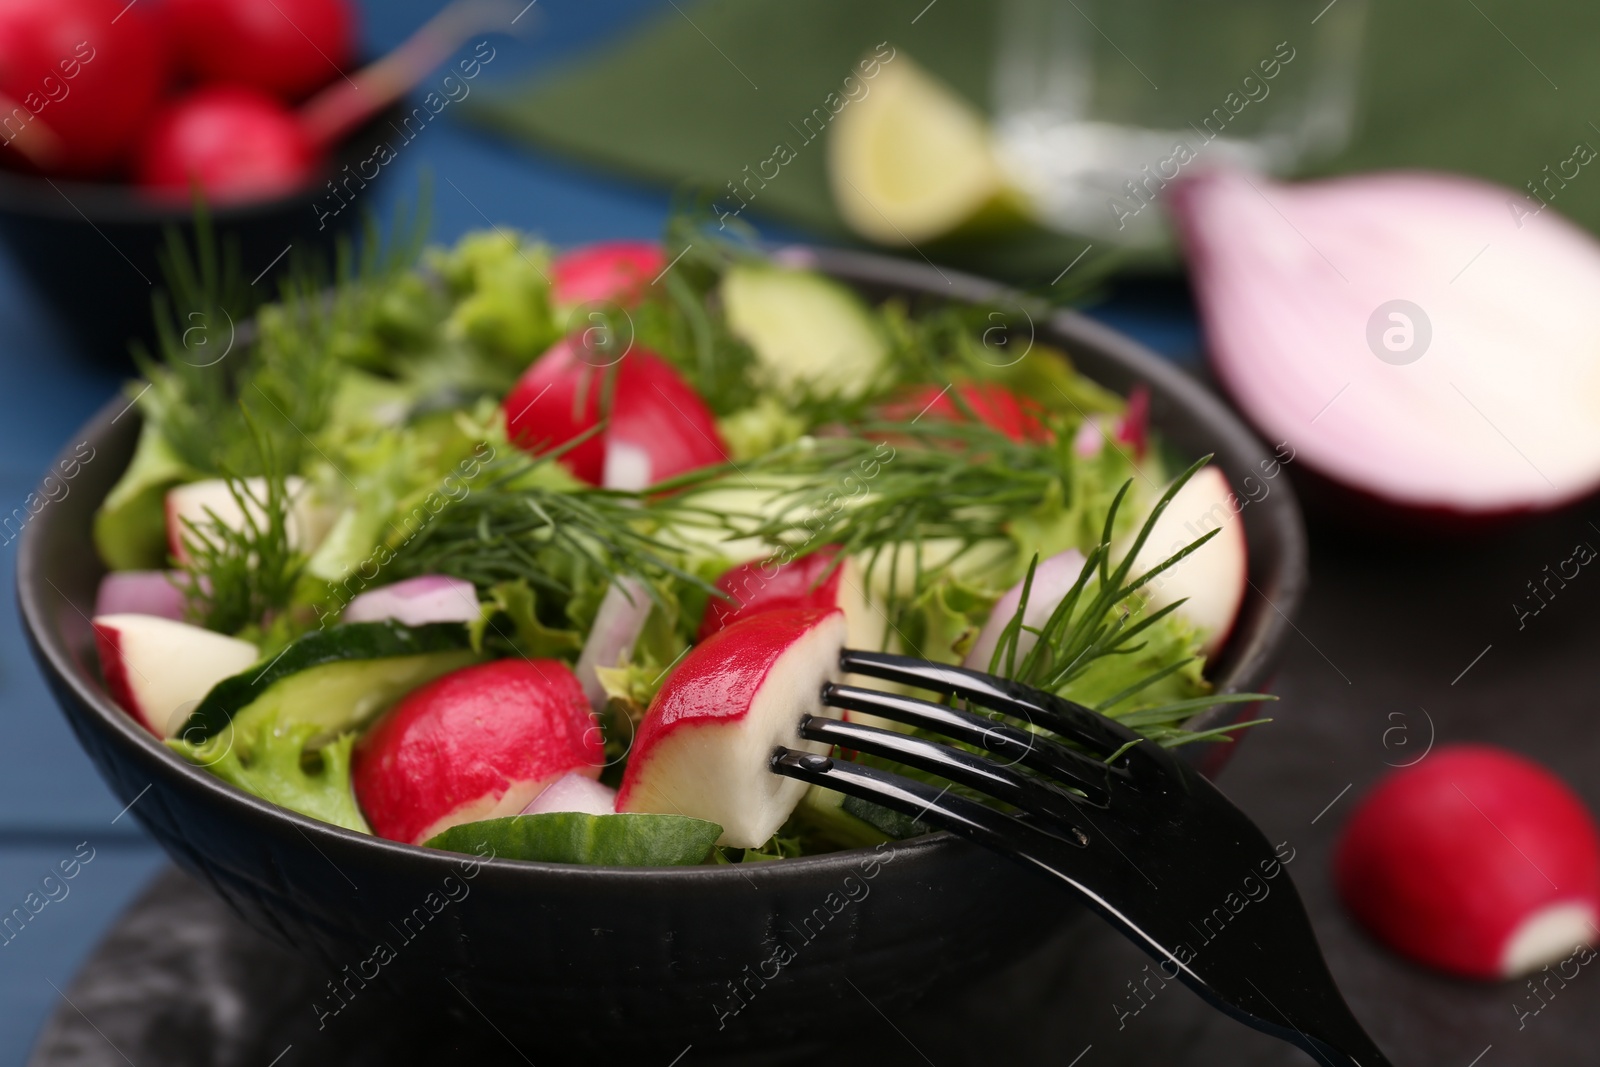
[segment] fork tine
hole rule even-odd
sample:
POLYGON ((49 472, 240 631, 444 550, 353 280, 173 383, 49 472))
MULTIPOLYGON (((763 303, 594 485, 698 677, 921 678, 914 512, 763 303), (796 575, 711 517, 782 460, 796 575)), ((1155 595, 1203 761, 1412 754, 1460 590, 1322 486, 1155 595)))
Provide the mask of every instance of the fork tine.
POLYGON ((829 682, 822 689, 822 703, 832 707, 875 715, 965 742, 1030 768, 1084 793, 1086 801, 1103 807, 1109 800, 1106 776, 1123 773, 1097 759, 1066 747, 1046 736, 1025 731, 1006 722, 917 698, 829 682))
POLYGON ((821 786, 876 803, 925 824, 950 831, 1013 858, 1061 876, 1043 857, 1064 844, 1081 847, 1077 840, 1067 840, 1003 812, 949 792, 949 785, 941 789, 890 772, 816 754, 795 751, 780 746, 774 750, 769 766, 775 773, 821 786))
POLYGON ((1092 710, 1021 683, 975 671, 892 654, 845 649, 840 658, 843 671, 956 696, 983 707, 1029 722, 1107 756, 1140 739, 1140 735, 1092 710))
POLYGON ((1061 830, 1082 845, 1088 845, 1088 837, 1076 826, 1075 796, 1050 782, 950 746, 885 729, 810 715, 803 718, 799 732, 802 737, 887 758, 940 776, 1053 824, 1050 831, 1061 830))

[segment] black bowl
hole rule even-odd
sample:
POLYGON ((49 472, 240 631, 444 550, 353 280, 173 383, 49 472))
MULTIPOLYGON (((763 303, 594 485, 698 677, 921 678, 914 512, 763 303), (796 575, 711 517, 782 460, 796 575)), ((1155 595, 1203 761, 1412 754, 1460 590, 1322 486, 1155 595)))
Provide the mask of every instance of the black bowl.
MULTIPOLYGON (((0 171, 0 236, 36 291, 85 352, 105 362, 130 367, 129 342, 154 340, 151 297, 163 281, 160 261, 169 228, 176 228, 191 249, 196 237, 191 205, 153 200, 126 184, 76 182, 0 171)), ((211 207, 213 228, 223 239, 237 242, 245 278, 270 289, 274 275, 288 264, 291 245, 301 253, 328 248, 359 221, 372 184, 384 176, 380 166, 372 180, 361 179, 362 164, 369 162, 380 143, 399 139, 390 123, 400 112, 398 105, 384 111, 346 138, 330 155, 316 177, 299 190, 271 199, 211 207), (327 185, 336 178, 343 182, 353 173, 349 192, 337 200, 327 185)))
MULTIPOLYGON (((307 1008, 331 1026, 354 1025, 358 1007, 378 999, 369 982, 424 1006, 419 1011, 488 1020, 535 1061, 648 1053, 669 1059, 693 1043, 697 1059, 716 1048, 771 1047, 787 1034, 840 1035, 849 1017, 910 1002, 937 982, 974 982, 1024 953, 1057 923, 1084 912, 1054 885, 943 832, 890 847, 761 864, 664 869, 609 869, 504 861, 470 864, 464 857, 376 839, 276 808, 174 757, 110 701, 99 678, 87 617, 102 570, 90 541, 91 515, 133 451, 138 419, 118 400, 102 411, 67 447, 86 439, 96 451, 66 497, 45 507, 25 529, 18 557, 19 602, 34 651, 78 737, 114 790, 179 863, 210 886, 251 924, 304 951, 326 967, 330 993, 307 1008)), ((1236 486, 1273 460, 1271 454, 1215 397, 1180 371, 1126 338, 1071 312, 1037 322, 1037 339, 1064 348, 1094 379, 1119 390, 1148 384, 1155 424, 1174 449, 1187 454, 1213 452, 1236 486)), ((1253 589, 1213 677, 1223 691, 1264 688, 1306 579, 1306 547, 1298 509, 1288 485, 1277 481, 1268 495, 1244 509, 1253 589)), ((980 301, 1010 298, 994 284, 866 254, 811 252, 819 266, 869 295, 980 301)), ((1221 706, 1198 716, 1197 725, 1215 725, 1241 713, 1238 706, 1221 706)), ((1206 758, 1217 762, 1234 746, 1210 746, 1206 758)))

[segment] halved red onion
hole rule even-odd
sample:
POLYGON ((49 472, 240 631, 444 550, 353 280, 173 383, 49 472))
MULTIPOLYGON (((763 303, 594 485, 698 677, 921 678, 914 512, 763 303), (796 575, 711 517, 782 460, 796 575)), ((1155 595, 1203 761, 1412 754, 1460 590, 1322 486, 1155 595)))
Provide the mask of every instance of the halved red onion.
POLYGON ((574 812, 593 815, 615 814, 616 791, 581 773, 573 772, 558 778, 527 804, 520 814, 530 815, 554 812, 574 812))
POLYGON ((443 622, 470 622, 477 619, 481 611, 475 587, 469 581, 441 575, 424 575, 361 593, 350 602, 340 618, 345 622, 371 622, 391 619, 412 626, 443 622))
POLYGON ((653 605, 647 587, 638 579, 625 575, 617 577, 601 601, 594 623, 585 641, 574 670, 593 708, 598 711, 605 703, 606 697, 596 672, 599 667, 611 668, 630 655, 644 627, 653 605))
MULTIPOLYGON (((1043 625, 1075 584, 1085 564, 1085 557, 1077 549, 1070 549, 1042 561, 1036 566, 1023 620, 1025 626, 1037 628, 1043 625)), ((1026 578, 1000 598, 963 661, 963 665, 969 668, 987 671, 1004 629, 1018 611, 1026 578)), ((1025 630, 1018 635, 1017 654, 1019 658, 1031 650, 1037 642, 1036 635, 1025 630)))
POLYGON ((94 615, 99 616, 122 614, 150 615, 183 622, 185 599, 181 589, 173 583, 179 572, 155 571, 117 571, 106 574, 98 587, 94 615))
POLYGON ((1600 319, 1592 311, 1600 288, 1600 242, 1523 193, 1461 177, 1423 173, 1380 173, 1289 186, 1237 171, 1201 173, 1174 189, 1173 205, 1188 257, 1215 371, 1232 397, 1271 442, 1286 442, 1300 461, 1335 481, 1387 502, 1410 508, 1480 515, 1549 508, 1585 495, 1600 485, 1600 319))

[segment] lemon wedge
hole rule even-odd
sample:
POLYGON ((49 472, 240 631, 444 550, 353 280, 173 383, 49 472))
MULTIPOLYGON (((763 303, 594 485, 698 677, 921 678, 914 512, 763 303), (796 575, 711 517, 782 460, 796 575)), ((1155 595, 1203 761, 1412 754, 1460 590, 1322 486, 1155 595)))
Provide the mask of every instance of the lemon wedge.
POLYGON ((859 234, 880 244, 906 245, 938 237, 1000 214, 1015 214, 1016 195, 1009 189, 995 155, 991 133, 981 113, 901 52, 873 80, 869 94, 843 110, 833 124, 828 147, 828 170, 835 205, 848 225, 859 234))

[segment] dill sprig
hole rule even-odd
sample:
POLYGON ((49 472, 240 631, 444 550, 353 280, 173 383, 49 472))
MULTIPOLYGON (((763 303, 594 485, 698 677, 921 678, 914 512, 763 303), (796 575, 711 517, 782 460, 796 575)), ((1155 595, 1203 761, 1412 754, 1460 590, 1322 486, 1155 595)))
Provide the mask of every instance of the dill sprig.
POLYGON ((562 602, 577 593, 584 577, 630 575, 647 581, 668 576, 710 590, 704 581, 671 563, 672 549, 645 532, 638 494, 542 481, 541 469, 583 438, 536 458, 518 457, 496 461, 483 482, 445 509, 395 552, 392 567, 396 578, 432 573, 462 578, 485 590, 505 581, 526 580, 534 590, 552 594, 562 602))
POLYGON ((757 537, 771 544, 840 544, 845 555, 863 558, 869 576, 879 567, 889 567, 889 589, 901 588, 901 563, 913 568, 911 587, 920 588, 930 573, 947 567, 980 543, 1006 537, 1010 523, 1056 493, 1070 500, 1078 480, 1078 462, 1068 445, 1016 441, 973 418, 965 423, 942 420, 864 423, 850 436, 807 437, 742 465, 694 473, 656 488, 674 490, 653 505, 672 521, 726 529, 730 537, 757 537), (719 499, 703 507, 700 494, 732 487, 771 492, 761 514, 729 512, 719 499), (934 563, 925 560, 921 545, 937 541, 956 543, 934 563), (902 545, 918 546, 912 553, 896 551, 902 545))
MULTIPOLYGON (((1137 638, 1182 606, 1182 599, 1152 611, 1144 611, 1140 591, 1209 542, 1221 529, 1212 529, 1149 569, 1135 575, 1133 567, 1163 512, 1187 481, 1212 458, 1208 455, 1195 462, 1166 488, 1118 564, 1112 564, 1115 517, 1132 482, 1124 482, 1108 510, 1101 542, 1090 550, 1078 578, 1041 627, 1030 627, 1024 623, 1038 560, 1036 556, 1030 564, 1016 611, 1004 627, 989 664, 990 672, 1052 692, 1063 692, 1095 662, 1109 656, 1132 656, 1147 646, 1137 638), (1036 642, 1024 653, 1021 648, 1024 631, 1034 636, 1036 642)), ((1223 703, 1251 703, 1276 699, 1261 693, 1210 694, 1141 707, 1127 702, 1195 661, 1191 655, 1158 668, 1100 702, 1094 708, 1168 747, 1204 740, 1228 740, 1232 731, 1268 720, 1257 720, 1200 732, 1185 731, 1180 724, 1195 712, 1223 703)))
POLYGON ((206 509, 207 522, 184 519, 184 535, 187 557, 179 583, 186 600, 186 612, 208 629, 233 635, 255 626, 266 626, 289 605, 306 564, 306 557, 292 546, 289 524, 292 505, 286 476, 270 441, 246 412, 242 417, 257 451, 259 475, 254 484, 239 475, 225 471, 227 489, 242 518, 236 523, 224 522, 211 508, 206 509))
POLYGON ((218 239, 203 208, 198 209, 195 246, 191 250, 176 231, 169 231, 162 265, 166 286, 153 300, 158 351, 135 350, 135 362, 151 386, 139 395, 141 411, 185 464, 201 474, 259 475, 262 458, 253 439, 257 433, 270 439, 277 460, 285 469, 298 470, 312 437, 325 425, 343 366, 359 361, 382 303, 398 278, 413 266, 423 233, 421 216, 401 221, 392 240, 383 241, 371 219, 359 248, 342 239, 331 271, 313 257, 290 253, 291 264, 275 293, 246 281, 235 241, 218 239))

